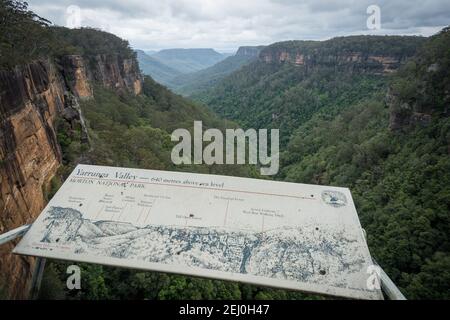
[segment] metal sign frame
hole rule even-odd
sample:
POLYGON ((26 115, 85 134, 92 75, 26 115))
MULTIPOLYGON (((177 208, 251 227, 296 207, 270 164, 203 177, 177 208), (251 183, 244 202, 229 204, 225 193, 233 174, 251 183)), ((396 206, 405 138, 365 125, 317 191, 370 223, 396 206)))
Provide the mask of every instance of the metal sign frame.
MULTIPOLYGON (((351 298, 382 299, 380 282, 391 296, 399 299, 404 298, 387 275, 376 266, 370 255, 365 236, 349 189, 223 176, 85 165, 78 165, 33 224, 23 226, 0 236, 0 244, 24 236, 12 253, 45 258, 92 263, 152 271, 158 271, 248 283, 257 285, 351 298), (375 286, 374 280, 372 269, 376 270, 375 286)), ((39 260, 33 288, 39 287, 45 260, 39 260)))

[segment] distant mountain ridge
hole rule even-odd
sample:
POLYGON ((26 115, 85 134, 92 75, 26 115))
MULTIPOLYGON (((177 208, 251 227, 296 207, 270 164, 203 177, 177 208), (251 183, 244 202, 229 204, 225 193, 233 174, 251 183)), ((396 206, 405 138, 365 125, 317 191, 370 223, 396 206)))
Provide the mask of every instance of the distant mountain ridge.
POLYGON ((266 63, 290 63, 297 66, 306 66, 313 67, 319 65, 349 65, 355 68, 361 67, 372 72, 389 73, 394 71, 399 68, 402 63, 415 54, 418 45, 424 41, 424 38, 418 37, 388 36, 351 36, 347 37, 339 37, 324 41, 301 41, 297 40, 281 42, 273 44, 263 49, 260 55, 259 60, 266 63))
POLYGON ((389 88, 382 87, 377 95, 362 100, 353 106, 348 103, 335 114, 319 113, 296 129, 283 156, 284 167, 280 176, 286 181, 346 186, 351 189, 362 225, 366 232, 371 254, 378 262, 408 299, 450 299, 450 218, 449 211, 450 157, 450 28, 446 28, 428 39, 418 48, 416 55, 403 64, 395 73, 384 78, 389 88))
POLYGON ((141 50, 136 50, 138 62, 143 73, 147 75, 151 75, 154 80, 158 82, 163 84, 167 83, 175 76, 181 75, 181 72, 175 69, 170 67, 149 55, 145 52, 141 50))
POLYGON ((140 50, 136 50, 140 66, 144 74, 151 76, 158 82, 164 85, 170 86, 171 80, 179 76, 196 72, 210 67, 227 58, 231 54, 222 54, 212 49, 166 49, 157 52, 140 50))
POLYGON ((204 69, 213 65, 217 63, 225 58, 224 56, 213 49, 168 49, 162 50, 152 55, 153 58, 170 67, 182 73, 188 73, 197 71, 204 69))
MULTIPOLYGON (((111 34, 93 29, 71 29, 34 24, 28 13, 14 11, 14 7, 11 3, 2 17, 6 19, 6 24, 11 30, 0 33, 0 102, 0 215, 0 230, 11 230, 38 216, 46 204, 46 193, 52 181, 58 180, 58 171, 66 161, 61 136, 63 135, 85 150, 91 147, 85 115, 81 110, 81 103, 95 103, 97 89, 110 90, 114 95, 129 96, 137 99, 142 95, 144 80, 139 71, 139 67, 134 55, 127 42, 111 34), (42 51, 35 55, 27 48, 31 42, 39 45, 42 51), (11 34, 18 38, 14 46, 7 45, 5 38, 11 39, 11 34), (21 23, 21 19, 32 23, 25 29, 21 23), (11 200, 11 195, 20 195, 11 200)), ((6 297, 26 298, 28 294, 28 283, 31 279, 35 264, 34 260, 16 256, 11 254, 14 243, 2 245, 0 252, 0 292, 5 292, 6 297)))

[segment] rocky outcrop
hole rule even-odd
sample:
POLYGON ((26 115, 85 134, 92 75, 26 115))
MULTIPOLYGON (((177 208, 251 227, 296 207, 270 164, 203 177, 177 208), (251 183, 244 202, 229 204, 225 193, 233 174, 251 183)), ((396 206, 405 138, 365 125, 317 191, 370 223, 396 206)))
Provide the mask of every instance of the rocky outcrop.
MULTIPOLYGON (((385 97, 385 103, 389 110, 390 115, 389 122, 389 129, 392 131, 405 131, 418 126, 423 127, 429 125, 433 119, 437 119, 450 116, 450 83, 448 75, 448 67, 445 68, 441 67, 442 61, 433 57, 428 60, 421 57, 414 59, 415 65, 414 71, 406 69, 401 73, 402 78, 394 80, 385 97)), ((445 51, 443 55, 448 54, 445 51)))
POLYGON ((403 101, 395 91, 391 88, 389 89, 385 99, 386 105, 389 109, 389 129, 392 131, 400 131, 405 129, 409 127, 422 126, 427 126, 431 122, 431 118, 432 110, 429 108, 425 108, 421 106, 416 102, 407 102, 403 101))
MULTIPOLYGON (((64 57, 57 61, 38 61, 7 71, 0 71, 0 233, 6 232, 27 223, 31 223, 42 210, 46 203, 44 192, 51 180, 56 174, 62 160, 54 125, 57 118, 67 121, 71 129, 82 128, 82 142, 89 141, 79 105, 79 99, 91 99, 93 95, 93 82, 116 90, 140 94, 142 90, 142 82, 137 63, 132 59, 123 59, 117 55, 100 55, 88 58, 73 55, 64 57)), ((2 283, 6 281, 8 295, 13 298, 25 298, 28 293, 27 287, 34 265, 34 259, 11 255, 14 242, 0 246, 0 292, 2 283)))

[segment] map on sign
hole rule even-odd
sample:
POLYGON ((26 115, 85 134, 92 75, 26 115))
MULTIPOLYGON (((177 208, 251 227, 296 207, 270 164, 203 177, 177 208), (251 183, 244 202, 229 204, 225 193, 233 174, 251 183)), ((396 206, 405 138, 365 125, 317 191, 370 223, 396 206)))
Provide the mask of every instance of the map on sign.
POLYGON ((372 262, 349 189, 221 176, 96 166, 78 165, 15 249, 15 253, 34 256, 182 274, 235 281, 353 298, 382 299, 381 291, 368 285, 371 275, 368 271, 372 262))

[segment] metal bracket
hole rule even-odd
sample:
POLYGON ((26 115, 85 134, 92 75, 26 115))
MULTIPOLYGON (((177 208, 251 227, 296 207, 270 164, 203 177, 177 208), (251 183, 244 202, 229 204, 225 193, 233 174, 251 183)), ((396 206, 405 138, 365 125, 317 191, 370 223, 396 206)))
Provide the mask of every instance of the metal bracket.
POLYGON ((31 225, 32 224, 28 224, 12 230, 6 233, 2 234, 0 234, 0 245, 1 245, 22 236, 30 229, 31 225))
POLYGON ((383 291, 390 300, 407 300, 406 298, 398 288, 395 284, 377 262, 372 257, 372 260, 376 266, 377 265, 380 269, 380 277, 381 287, 383 291))
MULTIPOLYGON (((395 284, 390 278, 387 274, 376 261, 372 256, 372 260, 375 265, 380 268, 380 275, 379 273, 381 288, 382 290, 390 300, 407 300, 406 298, 401 292, 395 284)), ((367 235, 366 230, 362 228, 363 236, 367 243, 367 235)))
MULTIPOLYGON (((34 300, 37 299, 42 279, 44 271, 46 259, 38 257, 36 261, 36 265, 32 277, 30 293, 30 298, 34 300)), ((29 230, 32 224, 28 224, 12 230, 4 234, 0 234, 0 245, 6 243, 22 236, 29 230)))
POLYGON ((37 300, 38 298, 41 285, 45 267, 46 262, 46 258, 37 257, 36 262, 35 268, 32 277, 30 292, 30 298, 33 300, 37 300))

